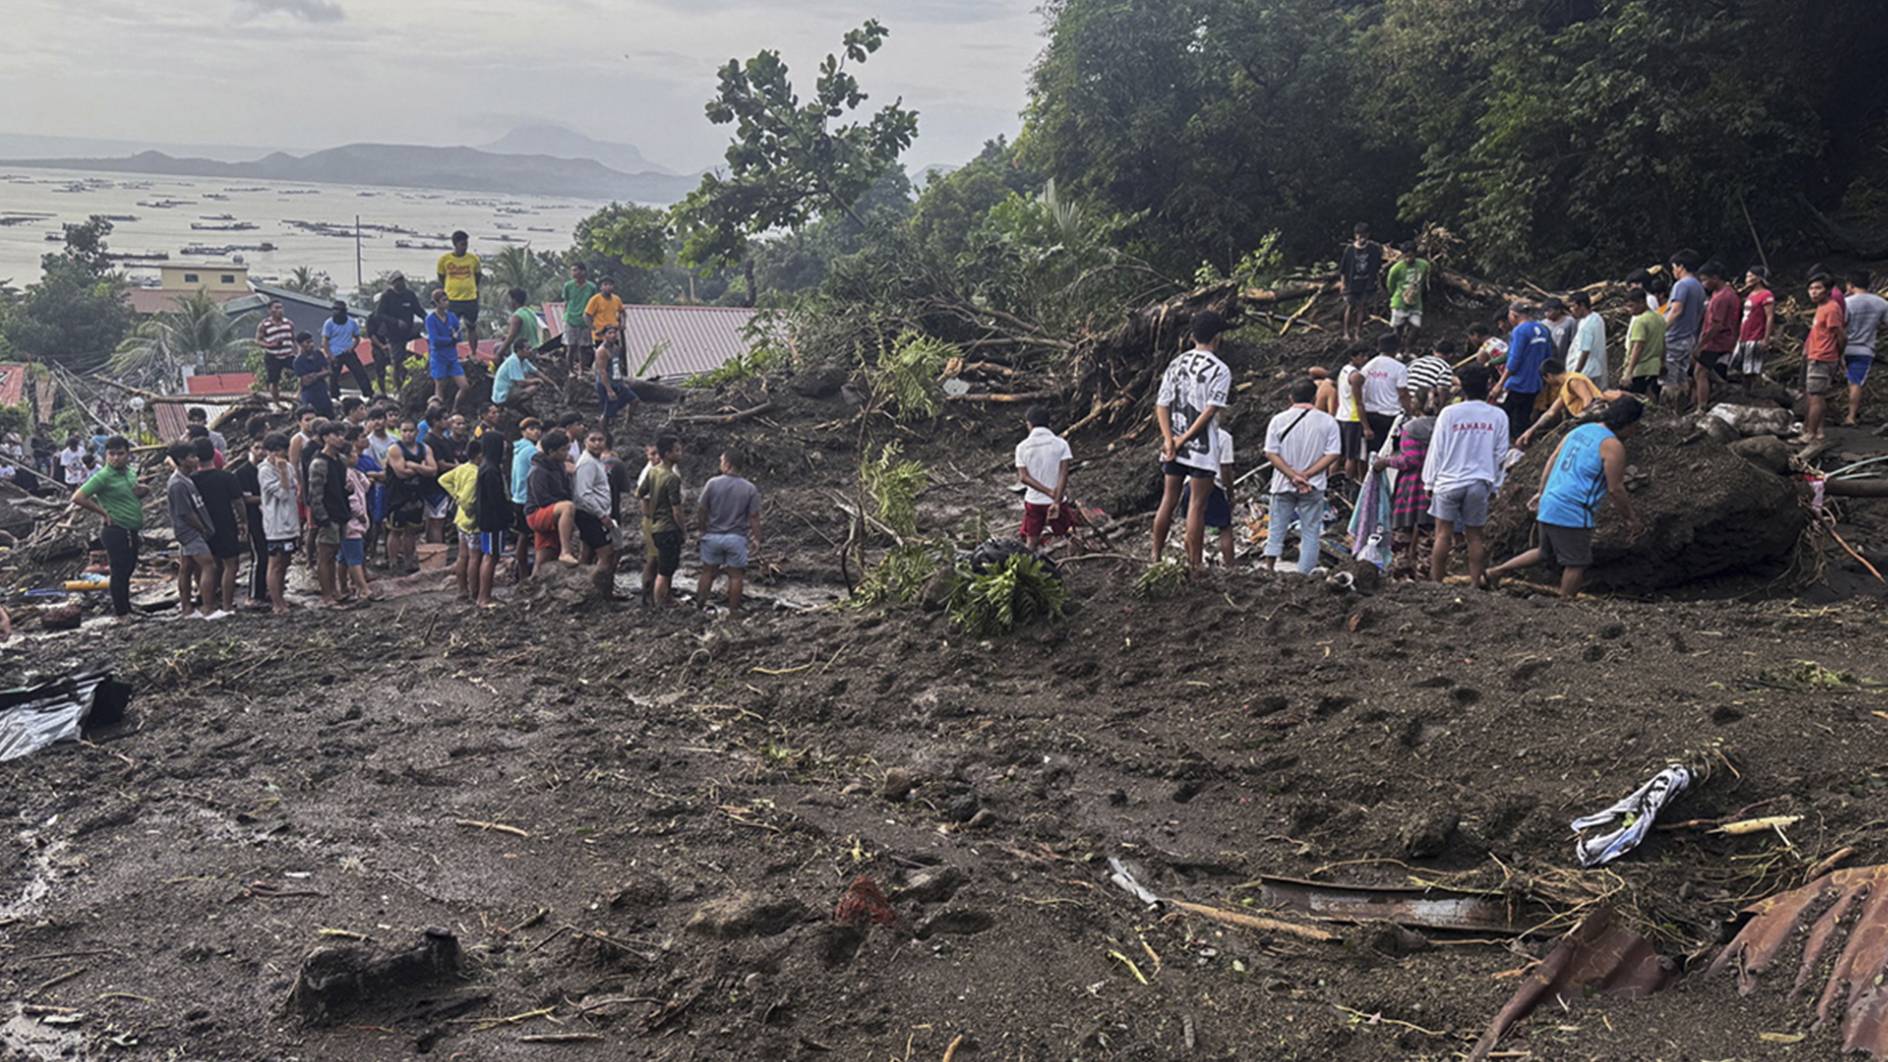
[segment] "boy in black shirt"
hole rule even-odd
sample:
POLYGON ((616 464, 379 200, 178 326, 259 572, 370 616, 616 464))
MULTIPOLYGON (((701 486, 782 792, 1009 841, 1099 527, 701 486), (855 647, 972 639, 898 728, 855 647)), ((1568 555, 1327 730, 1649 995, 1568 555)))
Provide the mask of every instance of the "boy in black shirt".
POLYGON ((242 490, 234 474, 224 469, 213 467, 216 454, 213 440, 205 436, 194 439, 193 445, 200 465, 191 477, 209 512, 213 532, 209 537, 211 566, 202 579, 203 607, 211 613, 233 611, 239 557, 242 551, 238 530, 236 507, 241 500, 242 490))

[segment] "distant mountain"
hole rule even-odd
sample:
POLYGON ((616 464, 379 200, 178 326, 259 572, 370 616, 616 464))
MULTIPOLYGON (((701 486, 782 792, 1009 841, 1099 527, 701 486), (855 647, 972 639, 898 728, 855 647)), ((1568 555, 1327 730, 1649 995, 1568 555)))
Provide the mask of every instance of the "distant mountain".
POLYGON ((538 123, 517 127, 496 141, 479 146, 479 150, 506 155, 536 155, 564 159, 590 159, 625 173, 648 173, 674 175, 674 170, 649 161, 635 145, 597 140, 569 128, 549 123, 538 123))
POLYGON ((622 200, 663 205, 679 200, 698 184, 697 178, 657 173, 625 173, 592 160, 492 153, 465 147, 450 148, 407 145, 351 144, 298 157, 278 151, 251 162, 232 163, 202 158, 179 158, 151 150, 124 158, 47 158, 6 161, 10 166, 360 185, 377 185, 485 192, 533 194, 597 200, 622 200))
POLYGON ((273 149, 259 146, 176 144, 154 141, 94 138, 65 136, 0 133, 0 160, 45 158, 55 156, 123 156, 145 151, 163 151, 173 155, 199 157, 222 161, 235 162, 253 159, 273 149))

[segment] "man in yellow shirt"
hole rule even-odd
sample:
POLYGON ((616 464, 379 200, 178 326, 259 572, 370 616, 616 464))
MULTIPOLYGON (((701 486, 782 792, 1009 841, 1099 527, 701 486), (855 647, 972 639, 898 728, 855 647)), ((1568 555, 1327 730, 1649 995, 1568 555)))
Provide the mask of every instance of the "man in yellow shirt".
POLYGON ((1525 450, 1533 438, 1553 425, 1564 415, 1571 418, 1579 418, 1595 403, 1616 401, 1626 393, 1618 390, 1602 391, 1584 374, 1567 371, 1563 362, 1551 359, 1543 365, 1543 398, 1552 396, 1554 400, 1531 427, 1524 431, 1516 440, 1517 447, 1525 450))
MULTIPOLYGON (((599 291, 589 301, 582 311, 591 323, 594 345, 600 353, 607 349, 609 358, 613 360, 620 354, 623 348, 621 326, 624 303, 620 297, 615 294, 613 278, 605 277, 600 280, 599 291)), ((626 375, 628 371, 626 364, 622 369, 626 375)))
POLYGON ((464 230, 454 231, 451 237, 453 252, 439 256, 437 264, 438 279, 447 296, 449 310, 460 318, 464 325, 464 334, 474 357, 477 353, 477 321, 479 310, 480 258, 468 252, 469 236, 464 230))

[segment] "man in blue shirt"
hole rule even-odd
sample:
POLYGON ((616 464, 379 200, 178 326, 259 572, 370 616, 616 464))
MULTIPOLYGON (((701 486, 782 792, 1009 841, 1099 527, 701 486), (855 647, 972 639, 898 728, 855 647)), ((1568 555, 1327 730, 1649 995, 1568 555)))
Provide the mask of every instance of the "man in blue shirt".
POLYGON ((357 387, 364 396, 371 399, 374 395, 373 387, 357 354, 357 347, 363 335, 360 321, 351 317, 345 301, 337 300, 332 305, 331 317, 322 323, 323 347, 330 361, 330 389, 333 399, 340 399, 342 372, 344 368, 352 373, 357 387))
POLYGON ((329 384, 330 366, 329 358, 316 343, 314 336, 306 331, 297 334, 298 352, 292 363, 292 368, 300 383, 300 397, 303 404, 313 409, 323 419, 333 419, 334 411, 329 384))
POLYGON ((466 387, 458 346, 463 333, 461 317, 449 309, 447 297, 443 290, 435 290, 432 294, 434 309, 425 319, 425 329, 429 347, 429 373, 434 382, 436 400, 443 404, 447 403, 446 390, 449 381, 454 391, 448 409, 455 409, 466 387))
POLYGON ((1707 304, 1707 292, 1695 272, 1700 268, 1700 257, 1697 251, 1686 249, 1675 252, 1670 261, 1674 281, 1664 313, 1667 323, 1665 358, 1664 393, 1670 395, 1675 409, 1690 393, 1692 364, 1699 342, 1707 304))
POLYGON ((1534 405, 1543 387, 1542 367, 1556 355, 1552 332, 1538 320, 1540 310, 1531 303, 1515 301, 1510 308, 1510 322, 1514 326, 1510 338, 1506 363, 1495 389, 1504 395, 1501 404, 1509 419, 1510 442, 1534 422, 1534 405))
POLYGON ((1563 601, 1577 596, 1593 558, 1594 514, 1601 500, 1609 496, 1625 522, 1627 534, 1636 538, 1643 528, 1625 487, 1626 452, 1622 440, 1637 433, 1644 408, 1636 398, 1624 395, 1609 406, 1600 422, 1582 425, 1567 434, 1544 466, 1541 487, 1529 504, 1537 513, 1540 546, 1517 555, 1487 572, 1490 588, 1505 574, 1545 562, 1562 567, 1559 591, 1563 601))

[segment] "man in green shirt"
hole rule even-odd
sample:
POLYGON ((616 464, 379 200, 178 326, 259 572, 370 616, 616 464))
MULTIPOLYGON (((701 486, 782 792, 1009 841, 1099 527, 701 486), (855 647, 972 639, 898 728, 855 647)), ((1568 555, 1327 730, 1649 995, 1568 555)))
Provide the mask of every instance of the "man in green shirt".
POLYGON ((1414 242, 1404 242, 1397 247, 1401 257, 1391 268, 1388 275, 1392 327, 1399 339, 1401 352, 1412 350, 1412 338, 1422 327, 1424 296, 1431 269, 1430 262, 1417 256, 1414 242))
POLYGON ((637 494, 641 502, 646 557, 643 579, 643 596, 645 605, 652 600, 658 605, 669 606, 672 577, 678 568, 684 539, 682 507, 683 496, 681 479, 676 466, 682 454, 682 444, 675 435, 662 435, 655 444, 657 461, 638 485, 637 494))
POLYGON ((564 305, 564 337, 574 374, 579 367, 588 366, 594 358, 594 345, 591 326, 585 311, 590 299, 598 293, 599 287, 589 281, 586 264, 579 261, 572 264, 570 271, 571 279, 564 283, 562 290, 564 305))
POLYGON ((1666 351, 1667 321, 1658 311, 1648 308, 1644 288, 1634 285, 1627 291, 1626 304, 1633 312, 1627 335, 1624 363, 1627 367, 1628 388, 1632 393, 1657 399, 1660 394, 1662 366, 1666 351))
POLYGON ((135 569, 143 520, 142 497, 149 492, 129 469, 131 444, 124 436, 113 436, 105 442, 106 464, 79 486, 71 498, 72 504, 100 516, 103 522, 100 537, 109 558, 110 592, 114 616, 121 621, 129 617, 131 611, 129 581, 135 569))

